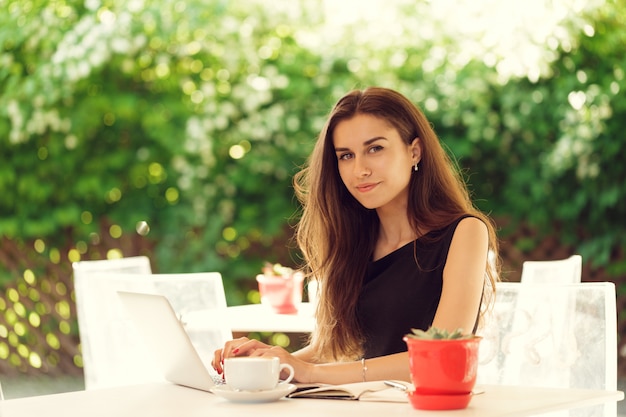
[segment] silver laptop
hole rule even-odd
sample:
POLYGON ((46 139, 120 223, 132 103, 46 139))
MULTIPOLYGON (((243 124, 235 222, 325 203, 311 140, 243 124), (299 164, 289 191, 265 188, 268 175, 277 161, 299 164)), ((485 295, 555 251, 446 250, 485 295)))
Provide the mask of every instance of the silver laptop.
POLYGON ((127 310, 138 331, 143 338, 146 346, 152 353, 166 380, 172 383, 201 390, 208 391, 217 384, 222 383, 222 378, 210 367, 205 366, 200 356, 194 347, 190 338, 166 297, 159 295, 117 291, 122 303, 127 310))

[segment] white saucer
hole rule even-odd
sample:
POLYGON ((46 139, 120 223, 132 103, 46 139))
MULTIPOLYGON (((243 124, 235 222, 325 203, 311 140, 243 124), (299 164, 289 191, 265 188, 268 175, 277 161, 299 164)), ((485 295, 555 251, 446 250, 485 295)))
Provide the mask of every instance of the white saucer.
POLYGON ((211 389, 213 393, 230 401, 242 403, 256 403, 276 401, 295 391, 297 387, 293 384, 281 384, 276 388, 272 390, 258 391, 236 391, 224 384, 216 386, 211 389))

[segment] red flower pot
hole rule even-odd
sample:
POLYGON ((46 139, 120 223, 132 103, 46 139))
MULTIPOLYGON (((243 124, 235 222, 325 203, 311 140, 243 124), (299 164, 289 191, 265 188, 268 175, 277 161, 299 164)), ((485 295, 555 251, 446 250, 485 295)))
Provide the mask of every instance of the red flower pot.
POLYGON ((440 339, 430 340, 405 337, 404 339, 408 348, 410 372, 415 391, 410 397, 415 408, 432 409, 433 404, 437 404, 438 409, 446 409, 446 397, 450 400, 448 409, 466 407, 476 382, 478 362, 478 352, 480 337, 476 337, 468 339, 440 339), (432 396, 441 396, 441 401, 429 402, 419 400, 422 398, 432 398, 432 396), (461 397, 467 400, 460 401, 461 397))
POLYGON ((262 274, 257 275, 256 279, 258 283, 261 299, 261 303, 268 305, 276 312, 282 314, 292 314, 297 313, 297 306, 302 302, 303 283, 304 277, 302 273, 297 272, 288 277, 276 276, 269 276, 262 274))

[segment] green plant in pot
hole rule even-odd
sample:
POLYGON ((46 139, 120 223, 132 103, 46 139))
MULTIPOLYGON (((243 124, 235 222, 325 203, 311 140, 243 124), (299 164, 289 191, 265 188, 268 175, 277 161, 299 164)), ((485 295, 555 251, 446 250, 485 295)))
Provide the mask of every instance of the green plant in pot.
POLYGON ((408 348, 410 373, 415 390, 410 393, 409 397, 414 408, 421 409, 458 409, 467 407, 471 399, 471 392, 476 382, 478 362, 478 348, 481 337, 471 334, 466 334, 460 329, 450 332, 446 330, 432 327, 427 330, 414 329, 403 338, 408 348))

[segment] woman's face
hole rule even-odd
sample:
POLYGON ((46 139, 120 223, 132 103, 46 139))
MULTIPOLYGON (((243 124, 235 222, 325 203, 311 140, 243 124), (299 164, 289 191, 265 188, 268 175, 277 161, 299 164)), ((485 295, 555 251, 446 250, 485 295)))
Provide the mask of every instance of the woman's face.
POLYGON ((419 139, 415 139, 411 145, 404 142, 395 128, 382 119, 368 114, 358 114, 337 124, 333 133, 333 142, 338 162, 339 173, 344 184, 352 195, 365 207, 369 209, 390 208, 397 207, 405 209, 408 197, 408 187, 414 164, 419 162, 420 154, 419 139))

